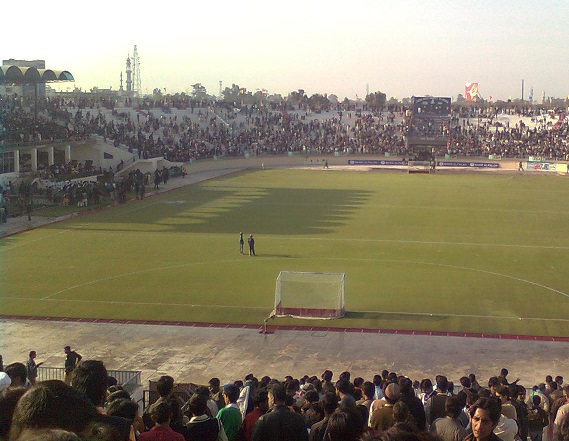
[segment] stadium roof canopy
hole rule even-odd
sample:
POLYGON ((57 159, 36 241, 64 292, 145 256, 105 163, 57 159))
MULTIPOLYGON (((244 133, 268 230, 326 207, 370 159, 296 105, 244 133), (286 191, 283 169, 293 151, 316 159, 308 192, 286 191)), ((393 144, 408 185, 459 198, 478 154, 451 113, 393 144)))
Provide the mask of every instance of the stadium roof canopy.
POLYGON ((2 65, 0 68, 0 83, 9 84, 33 84, 55 82, 74 81, 73 75, 68 71, 63 70, 63 71, 48 69, 39 69, 32 67, 21 67, 14 65, 2 65))

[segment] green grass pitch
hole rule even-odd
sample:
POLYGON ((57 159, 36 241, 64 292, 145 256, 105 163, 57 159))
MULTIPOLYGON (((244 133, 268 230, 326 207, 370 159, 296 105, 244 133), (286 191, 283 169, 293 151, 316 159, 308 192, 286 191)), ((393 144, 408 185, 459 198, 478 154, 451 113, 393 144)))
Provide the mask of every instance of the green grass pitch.
POLYGON ((281 270, 346 273, 346 317, 336 320, 275 319, 278 324, 544 336, 569 336, 569 181, 561 176, 502 174, 456 174, 410 175, 406 173, 274 169, 246 171, 62 222, 0 240, 0 314, 90 318, 252 324, 261 325, 273 308, 276 278, 281 270), (256 237, 257 258, 239 254, 238 232, 256 237))

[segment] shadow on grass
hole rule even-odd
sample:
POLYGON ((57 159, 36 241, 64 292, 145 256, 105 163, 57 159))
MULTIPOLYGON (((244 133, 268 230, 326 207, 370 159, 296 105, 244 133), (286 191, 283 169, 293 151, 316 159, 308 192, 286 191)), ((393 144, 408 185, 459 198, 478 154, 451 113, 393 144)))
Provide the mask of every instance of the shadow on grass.
MULTIPOLYGON (((320 234, 331 232, 339 226, 349 224, 354 213, 370 196, 373 192, 336 189, 260 188, 219 188, 197 185, 180 189, 140 201, 133 201, 112 209, 99 212, 82 219, 80 230, 139 231, 179 233, 222 233, 234 234, 238 231, 263 235, 279 235, 320 234)), ((50 225, 50 228, 74 228, 66 223, 50 225)))

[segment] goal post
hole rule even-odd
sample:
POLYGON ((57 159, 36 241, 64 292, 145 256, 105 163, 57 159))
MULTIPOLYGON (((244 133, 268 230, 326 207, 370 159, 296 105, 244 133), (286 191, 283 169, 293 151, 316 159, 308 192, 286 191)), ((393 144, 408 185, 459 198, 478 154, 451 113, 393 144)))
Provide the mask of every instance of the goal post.
POLYGON ((409 160, 408 163, 408 172, 409 174, 420 173, 429 174, 432 170, 432 162, 430 161, 419 161, 409 160))
POLYGON ((276 279, 274 316, 290 316, 302 318, 313 318, 317 319, 328 318, 339 318, 345 315, 345 273, 330 273, 308 272, 281 271, 276 279))

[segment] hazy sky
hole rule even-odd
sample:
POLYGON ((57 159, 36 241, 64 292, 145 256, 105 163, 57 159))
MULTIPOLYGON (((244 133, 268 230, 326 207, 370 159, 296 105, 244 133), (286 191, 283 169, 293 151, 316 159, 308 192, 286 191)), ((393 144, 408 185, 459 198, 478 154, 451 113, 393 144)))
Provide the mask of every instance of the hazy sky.
POLYGON ((525 99, 534 88, 534 99, 540 99, 543 92, 548 96, 565 97, 569 95, 569 0, 472 0, 376 0, 326 1, 304 0, 269 1, 245 0, 193 1, 163 0, 155 2, 114 0, 82 1, 55 7, 38 0, 29 0, 25 12, 3 16, 0 55, 2 59, 45 59, 47 68, 70 70, 76 80, 75 85, 87 90, 94 87, 118 89, 120 72, 125 70, 126 57, 138 46, 143 94, 159 87, 170 93, 191 91, 191 84, 202 83, 210 94, 218 94, 220 79, 225 87, 234 83, 251 91, 262 89, 285 96, 293 90, 304 89, 308 95, 319 93, 335 94, 340 98, 365 97, 367 83, 371 92, 380 91, 399 98, 429 94, 454 97, 463 92, 465 82, 478 82, 481 96, 495 99, 521 98, 521 81, 525 80, 525 99))

